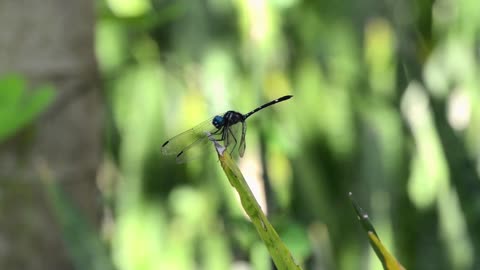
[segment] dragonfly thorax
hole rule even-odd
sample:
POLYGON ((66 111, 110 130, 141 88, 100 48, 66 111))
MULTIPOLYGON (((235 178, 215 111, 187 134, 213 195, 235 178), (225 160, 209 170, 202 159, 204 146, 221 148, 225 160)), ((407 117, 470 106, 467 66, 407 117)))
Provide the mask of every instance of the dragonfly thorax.
POLYGON ((243 114, 240 113, 235 111, 227 111, 224 115, 223 117, 225 122, 224 124, 230 126, 231 126, 240 122, 242 122, 245 120, 243 114))

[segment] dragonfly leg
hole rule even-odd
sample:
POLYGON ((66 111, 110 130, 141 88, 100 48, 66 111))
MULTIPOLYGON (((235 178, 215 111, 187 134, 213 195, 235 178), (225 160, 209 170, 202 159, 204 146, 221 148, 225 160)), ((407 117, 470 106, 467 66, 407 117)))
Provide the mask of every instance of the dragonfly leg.
POLYGON ((211 141, 215 141, 217 142, 225 140, 224 139, 224 135, 225 137, 223 130, 223 128, 219 128, 221 129, 217 129, 215 132, 209 133, 209 140, 211 141), (214 135, 219 135, 221 132, 222 136, 220 138, 216 138, 212 136, 214 135))
MULTIPOLYGON (((231 151, 230 154, 232 154, 235 149, 235 148, 237 144, 237 140, 231 129, 227 129, 228 131, 231 135, 235 143, 234 142, 234 146, 233 146, 231 151)), ((228 134, 227 133, 227 138, 229 138, 228 134)))

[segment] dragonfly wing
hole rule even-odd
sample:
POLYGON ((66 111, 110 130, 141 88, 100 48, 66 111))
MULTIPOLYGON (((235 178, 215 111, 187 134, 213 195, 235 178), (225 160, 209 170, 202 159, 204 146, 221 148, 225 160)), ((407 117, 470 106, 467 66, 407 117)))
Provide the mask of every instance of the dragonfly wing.
POLYGON ((181 163, 185 163, 185 162, 199 158, 208 154, 208 146, 212 147, 212 143, 210 141, 207 136, 197 140, 179 152, 176 157, 176 162, 180 164, 181 163))
POLYGON ((245 151, 246 145, 245 136, 246 138, 246 129, 247 127, 245 122, 242 122, 242 132, 240 136, 241 136, 240 143, 238 148, 238 152, 240 157, 243 157, 245 151))
POLYGON ((216 134, 217 130, 211 122, 211 119, 205 121, 193 128, 179 134, 166 141, 162 146, 162 154, 167 155, 179 155, 183 151, 185 151, 185 149, 193 147, 194 145, 201 144, 201 140, 202 141, 207 138, 207 133, 213 134, 213 136, 217 136, 216 134))
POLYGON ((198 158, 208 156, 206 155, 211 154, 214 152, 213 149, 207 149, 214 146, 212 140, 216 141, 221 142, 222 138, 221 130, 216 130, 215 133, 211 132, 204 132, 205 135, 199 139, 189 145, 178 153, 176 157, 176 163, 184 163, 198 158))

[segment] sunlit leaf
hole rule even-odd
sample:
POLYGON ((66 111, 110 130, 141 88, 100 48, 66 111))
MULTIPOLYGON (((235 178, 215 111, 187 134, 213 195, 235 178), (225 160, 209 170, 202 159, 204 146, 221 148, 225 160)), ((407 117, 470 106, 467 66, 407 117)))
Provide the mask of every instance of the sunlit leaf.
POLYGON ((215 142, 217 152, 223 169, 232 186, 235 188, 239 195, 243 207, 256 229, 260 237, 266 246, 277 268, 281 270, 286 269, 301 269, 295 262, 289 250, 284 244, 275 230, 269 222, 255 199, 253 194, 245 180, 240 170, 226 150, 222 146, 215 142))
POLYGON ((349 193, 350 199, 359 220, 362 226, 367 233, 369 238, 370 243, 375 252, 382 263, 384 269, 391 270, 406 270, 388 251, 383 245, 380 240, 375 230, 368 217, 368 215, 358 204, 353 198, 352 193, 349 193))

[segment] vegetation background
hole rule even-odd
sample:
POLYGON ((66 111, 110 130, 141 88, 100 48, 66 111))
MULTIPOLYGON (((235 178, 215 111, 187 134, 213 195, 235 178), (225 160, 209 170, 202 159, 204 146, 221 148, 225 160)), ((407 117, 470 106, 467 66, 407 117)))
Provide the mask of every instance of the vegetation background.
POLYGON ((264 210, 302 269, 381 269, 350 204, 347 193, 352 192, 369 215, 383 243, 407 269, 480 269, 480 15, 479 0, 395 1, 335 1, 262 0, 229 1, 107 0, 91 1, 0 1, 0 232, 0 269, 273 269, 269 255, 242 210, 236 196, 214 158, 199 159, 180 166, 160 152, 162 142, 216 114, 232 109, 243 113, 282 95, 293 94, 295 98, 267 109, 249 119, 246 154, 238 163, 264 210))

